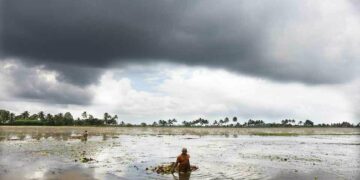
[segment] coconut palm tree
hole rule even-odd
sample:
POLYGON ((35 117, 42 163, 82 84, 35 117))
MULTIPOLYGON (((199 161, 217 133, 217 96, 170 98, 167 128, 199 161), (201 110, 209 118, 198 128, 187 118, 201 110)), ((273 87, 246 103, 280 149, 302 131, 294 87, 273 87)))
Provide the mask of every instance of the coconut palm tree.
POLYGON ((236 123, 237 121, 237 117, 235 115, 233 118, 233 122, 236 123))
POLYGON ((224 124, 227 124, 229 122, 229 118, 227 117, 225 117, 224 122, 224 124))
POLYGON ((105 124, 108 124, 108 120, 112 117, 106 112, 104 114, 104 120, 105 124))
POLYGON ((30 114, 29 113, 28 111, 24 111, 21 115, 21 118, 24 119, 28 119, 30 114))
POLYGON ((82 116, 83 119, 87 119, 88 116, 86 111, 84 111, 81 116, 82 116))

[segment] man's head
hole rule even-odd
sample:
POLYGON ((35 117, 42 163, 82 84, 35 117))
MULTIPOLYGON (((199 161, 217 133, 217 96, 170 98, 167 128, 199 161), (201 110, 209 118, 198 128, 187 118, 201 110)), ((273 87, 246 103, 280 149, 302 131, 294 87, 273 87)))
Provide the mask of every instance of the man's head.
POLYGON ((187 154, 187 149, 186 148, 182 148, 182 154, 187 154))

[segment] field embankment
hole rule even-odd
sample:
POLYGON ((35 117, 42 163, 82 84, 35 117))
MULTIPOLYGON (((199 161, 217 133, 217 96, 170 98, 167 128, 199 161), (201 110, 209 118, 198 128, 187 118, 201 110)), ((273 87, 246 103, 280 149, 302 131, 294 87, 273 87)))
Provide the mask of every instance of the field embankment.
POLYGON ((247 135, 270 136, 287 136, 310 135, 360 135, 360 128, 324 128, 312 127, 306 128, 302 127, 270 128, 239 128, 221 127, 217 128, 211 127, 146 127, 95 127, 73 126, 0 126, 0 133, 31 133, 29 134, 37 133, 81 133, 86 130, 91 134, 107 133, 111 134, 136 135, 247 135))

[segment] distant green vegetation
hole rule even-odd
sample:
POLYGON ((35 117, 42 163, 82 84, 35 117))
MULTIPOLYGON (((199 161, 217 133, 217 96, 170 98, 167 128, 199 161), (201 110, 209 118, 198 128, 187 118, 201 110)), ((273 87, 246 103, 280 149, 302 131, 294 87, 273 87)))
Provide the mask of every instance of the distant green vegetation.
POLYGON ((23 119, 19 119, 17 120, 13 122, 12 121, 12 125, 43 125, 43 124, 42 122, 37 120, 23 119))
POLYGON ((29 111, 24 111, 22 114, 16 115, 6 110, 0 110, 0 124, 5 125, 39 125, 58 126, 81 125, 79 126, 86 125, 94 125, 98 126, 103 125, 117 125, 117 115, 113 116, 105 112, 103 119, 99 119, 86 112, 82 112, 82 118, 74 119, 71 113, 69 112, 64 113, 60 113, 53 115, 49 113, 45 115, 45 113, 41 111, 40 113, 30 115, 29 111))
MULTIPOLYGON (((176 119, 161 120, 148 124, 144 122, 139 124, 126 123, 122 121, 118 124, 118 115, 111 115, 108 113, 104 113, 103 118, 97 118, 85 111, 81 114, 81 118, 79 117, 75 119, 70 112, 54 114, 46 114, 42 111, 35 114, 30 114, 30 112, 26 111, 17 115, 16 114, 6 110, 0 110, 0 125, 34 125, 57 126, 69 126, 73 125, 80 126, 105 126, 109 125, 114 126, 130 127, 135 126, 145 127, 149 126, 156 127, 174 127, 172 126, 181 127, 360 127, 360 123, 355 125, 348 122, 325 124, 315 124, 312 120, 296 121, 293 119, 285 119, 280 121, 280 123, 266 123, 262 120, 256 120, 250 119, 243 123, 238 122, 238 118, 234 116, 231 120, 227 117, 211 122, 207 119, 199 118, 195 120, 178 122, 176 119)), ((256 135, 271 136, 271 133, 261 133, 256 135)), ((284 136, 297 135, 295 134, 285 133, 284 136)))

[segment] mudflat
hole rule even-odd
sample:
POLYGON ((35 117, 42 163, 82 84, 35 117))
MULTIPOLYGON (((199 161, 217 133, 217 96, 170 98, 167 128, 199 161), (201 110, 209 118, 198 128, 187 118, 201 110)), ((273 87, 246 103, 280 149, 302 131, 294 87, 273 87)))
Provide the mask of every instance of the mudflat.
POLYGON ((135 179, 179 179, 179 174, 161 174, 153 173, 150 169, 159 165, 174 162, 182 147, 187 147, 191 164, 197 165, 200 169, 181 179, 264 179, 307 179, 359 179, 360 171, 360 141, 359 128, 191 128, 169 127, 52 127, 0 126, 0 179, 135 179), (73 137, 79 136, 86 129, 89 133, 87 141, 73 137), (82 161, 84 157, 89 161, 82 161))

